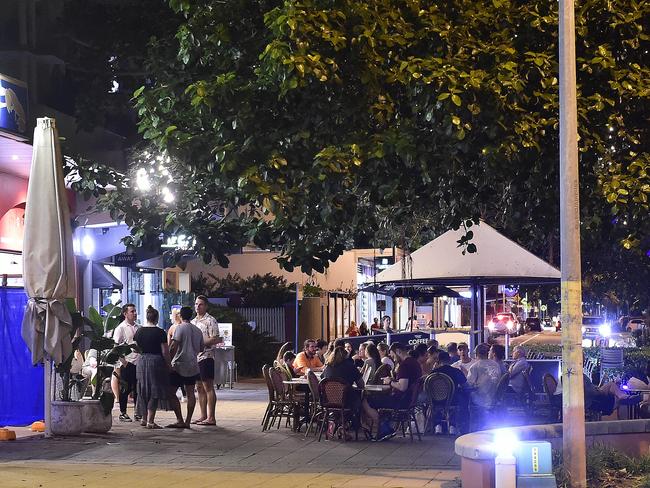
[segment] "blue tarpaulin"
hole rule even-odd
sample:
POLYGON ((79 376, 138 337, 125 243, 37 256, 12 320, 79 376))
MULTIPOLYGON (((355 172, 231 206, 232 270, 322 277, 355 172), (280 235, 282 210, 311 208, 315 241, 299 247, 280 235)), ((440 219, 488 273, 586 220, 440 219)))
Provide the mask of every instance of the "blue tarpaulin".
POLYGON ((31 354, 21 335, 21 326, 24 312, 27 301, 27 296, 23 289, 8 288, 0 287, 0 426, 14 426, 25 425, 44 418, 44 371, 42 366, 32 366, 31 361, 31 354))

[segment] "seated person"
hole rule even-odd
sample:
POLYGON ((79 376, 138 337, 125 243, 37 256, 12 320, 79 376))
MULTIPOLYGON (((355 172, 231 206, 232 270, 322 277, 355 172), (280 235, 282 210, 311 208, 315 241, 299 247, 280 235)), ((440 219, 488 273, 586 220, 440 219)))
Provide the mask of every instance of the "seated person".
MULTIPOLYGON (((450 363, 450 355, 445 351, 439 351, 438 356, 438 366, 431 373, 441 373, 450 377, 454 385, 454 394, 451 404, 458 406, 454 418, 450 419, 452 424, 449 428, 449 434, 456 435, 458 428, 468 424, 468 413, 467 408, 469 401, 468 393, 464 388, 467 382, 465 375, 457 368, 452 367, 450 363)), ((442 425, 436 425, 435 430, 436 433, 442 433, 442 425)), ((440 421, 441 417, 435 420, 440 421)))
POLYGON ((442 351, 438 350, 435 346, 430 346, 427 348, 425 365, 423 367, 423 373, 427 374, 431 372, 440 365, 439 362, 439 356, 442 351))
MULTIPOLYGON (((361 373, 348 358, 347 353, 343 347, 337 346, 334 351, 328 358, 321 377, 323 379, 337 379, 342 381, 351 386, 355 383, 359 390, 350 390, 345 402, 346 408, 349 408, 355 413, 359 412, 361 404, 361 392, 365 385, 364 384, 361 373)), ((358 429, 358 414, 353 417, 353 427, 358 429)))
POLYGON ((457 348, 459 357, 459 360, 453 363, 452 362, 452 366, 458 368, 467 376, 470 368, 475 361, 475 360, 470 357, 469 347, 465 342, 458 344, 457 348))
POLYGON ((317 342, 313 339, 307 339, 304 343, 304 350, 297 355, 294 361, 293 366, 296 373, 302 376, 306 374, 307 369, 310 369, 314 371, 322 371, 323 365, 317 355, 317 342))
POLYGON ((381 342, 376 346, 380 354, 382 364, 387 364, 392 370, 394 367, 394 363, 390 356, 389 351, 389 346, 385 342, 381 342))
POLYGON ((509 385, 515 393, 520 394, 520 395, 526 393, 529 388, 523 373, 529 370, 530 365, 526 359, 527 352, 523 346, 516 346, 513 351, 513 357, 514 361, 509 368, 510 378, 509 385))
POLYGON ((282 366, 280 366, 283 372, 286 376, 288 380, 301 376, 295 371, 293 366, 296 356, 292 351, 286 351, 283 356, 282 361, 282 366))
POLYGON ((428 373, 430 371, 426 371, 425 368, 427 357, 427 348, 426 344, 418 344, 409 352, 409 356, 417 360, 424 374, 428 373))
POLYGON ((364 365, 362 369, 362 374, 366 374, 367 371, 369 371, 367 377, 371 382, 376 370, 381 364, 381 358, 378 350, 376 345, 372 342, 368 342, 366 346, 366 354, 367 358, 364 362, 364 365))
MULTIPOLYGON (((620 405, 622 401, 625 404, 631 404, 638 403, 642 400, 640 396, 630 396, 620 389, 619 385, 614 382, 609 382, 599 387, 595 386, 587 375, 583 373, 584 401, 585 408, 599 412, 603 415, 611 415, 620 405)), ((552 404, 561 409, 562 407, 562 377, 559 382, 552 400, 552 404)))
POLYGON ((470 366, 467 378, 467 384, 475 389, 471 394, 471 399, 473 404, 485 407, 492 407, 498 383, 501 377, 499 365, 495 361, 488 359, 490 346, 484 343, 476 346, 475 353, 477 360, 470 366))
POLYGON ((393 343, 390 348, 390 354, 394 362, 398 364, 396 378, 388 377, 383 379, 383 383, 390 386, 390 394, 374 395, 363 400, 363 410, 370 427, 377 426, 377 437, 381 440, 394 436, 394 430, 386 423, 379 425, 379 408, 391 409, 408 407, 411 401, 413 388, 417 388, 418 383, 422 375, 421 367, 417 360, 409 356, 407 347, 399 343, 393 343))
POLYGON ((441 373, 445 374, 451 378, 457 391, 465 386, 467 379, 463 373, 457 368, 452 367, 450 363, 451 359, 449 354, 445 351, 440 351, 438 354, 438 367, 432 370, 432 373, 441 373))
POLYGON ((354 352, 351 357, 356 367, 360 369, 364 366, 364 363, 367 358, 366 351, 367 343, 363 343, 359 345, 358 353, 354 354, 354 352))
POLYGON ((499 365, 500 373, 501 375, 505 374, 508 370, 508 368, 504 361, 505 361, 505 348, 503 345, 495 344, 491 346, 488 358, 494 361, 499 365))
POLYGON ((450 356, 450 364, 452 365, 456 362, 460 360, 460 357, 458 353, 458 344, 455 342, 450 342, 447 346, 447 351, 450 356))

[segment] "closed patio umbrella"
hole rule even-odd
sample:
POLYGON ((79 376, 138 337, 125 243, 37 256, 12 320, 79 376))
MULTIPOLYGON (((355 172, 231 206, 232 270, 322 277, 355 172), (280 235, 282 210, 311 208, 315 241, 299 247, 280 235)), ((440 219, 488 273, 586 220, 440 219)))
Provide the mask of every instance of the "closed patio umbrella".
POLYGON ((24 232, 23 259, 25 289, 29 298, 22 325, 23 338, 31 351, 33 364, 45 361, 45 397, 46 429, 50 428, 49 416, 51 396, 49 392, 51 371, 51 362, 58 365, 72 353, 70 333, 72 320, 64 302, 66 298, 75 298, 76 288, 71 224, 64 183, 62 162, 55 120, 50 118, 38 118, 34 134, 33 152, 26 205, 24 232))

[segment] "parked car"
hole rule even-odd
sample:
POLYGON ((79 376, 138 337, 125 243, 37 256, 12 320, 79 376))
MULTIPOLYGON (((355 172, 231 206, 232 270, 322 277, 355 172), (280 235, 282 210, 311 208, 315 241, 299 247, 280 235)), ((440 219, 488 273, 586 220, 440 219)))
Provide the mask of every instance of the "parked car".
POLYGON ((639 317, 640 318, 630 318, 627 323, 626 327, 626 331, 631 332, 644 329, 646 326, 645 320, 644 319, 639 317))
POLYGON ((516 336, 523 332, 523 328, 519 322, 515 314, 510 312, 497 313, 488 323, 488 329, 490 333, 490 336, 503 335, 507 335, 516 336))
POLYGON ((528 317, 525 322, 525 331, 528 332, 542 332, 542 323, 538 317, 528 317))

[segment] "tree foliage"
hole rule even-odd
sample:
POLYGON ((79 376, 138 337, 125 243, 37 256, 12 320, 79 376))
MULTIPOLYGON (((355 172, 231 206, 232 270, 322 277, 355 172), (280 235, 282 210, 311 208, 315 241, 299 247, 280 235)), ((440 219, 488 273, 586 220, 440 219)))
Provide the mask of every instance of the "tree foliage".
MULTIPOLYGON (((437 3, 414 0, 287 0, 190 1, 172 0, 169 5, 184 19, 173 38, 154 41, 147 67, 156 83, 134 92, 141 134, 164 155, 161 160, 145 157, 138 164, 146 170, 152 190, 144 192, 134 186, 135 174, 116 179, 117 190, 101 197, 100 203, 133 228, 129 243, 137 247, 178 231, 195 237, 194 248, 208 261, 214 258, 226 265, 228 251, 252 241, 261 248, 278 248, 281 267, 321 271, 355 242, 413 247, 450 228, 467 227, 483 217, 539 254, 546 254, 558 237, 558 125, 557 4, 553 2, 506 0, 459 0, 437 3), (172 203, 164 201, 163 187, 176 196, 172 203), (164 56, 175 42, 177 57, 164 56)), ((582 0, 576 5, 578 104, 584 248, 602 252, 604 243, 591 236, 605 234, 630 250, 642 246, 648 233, 648 131, 649 95, 648 36, 643 30, 650 8, 647 0, 582 0)), ((635 257, 647 269, 647 259, 635 257)))

